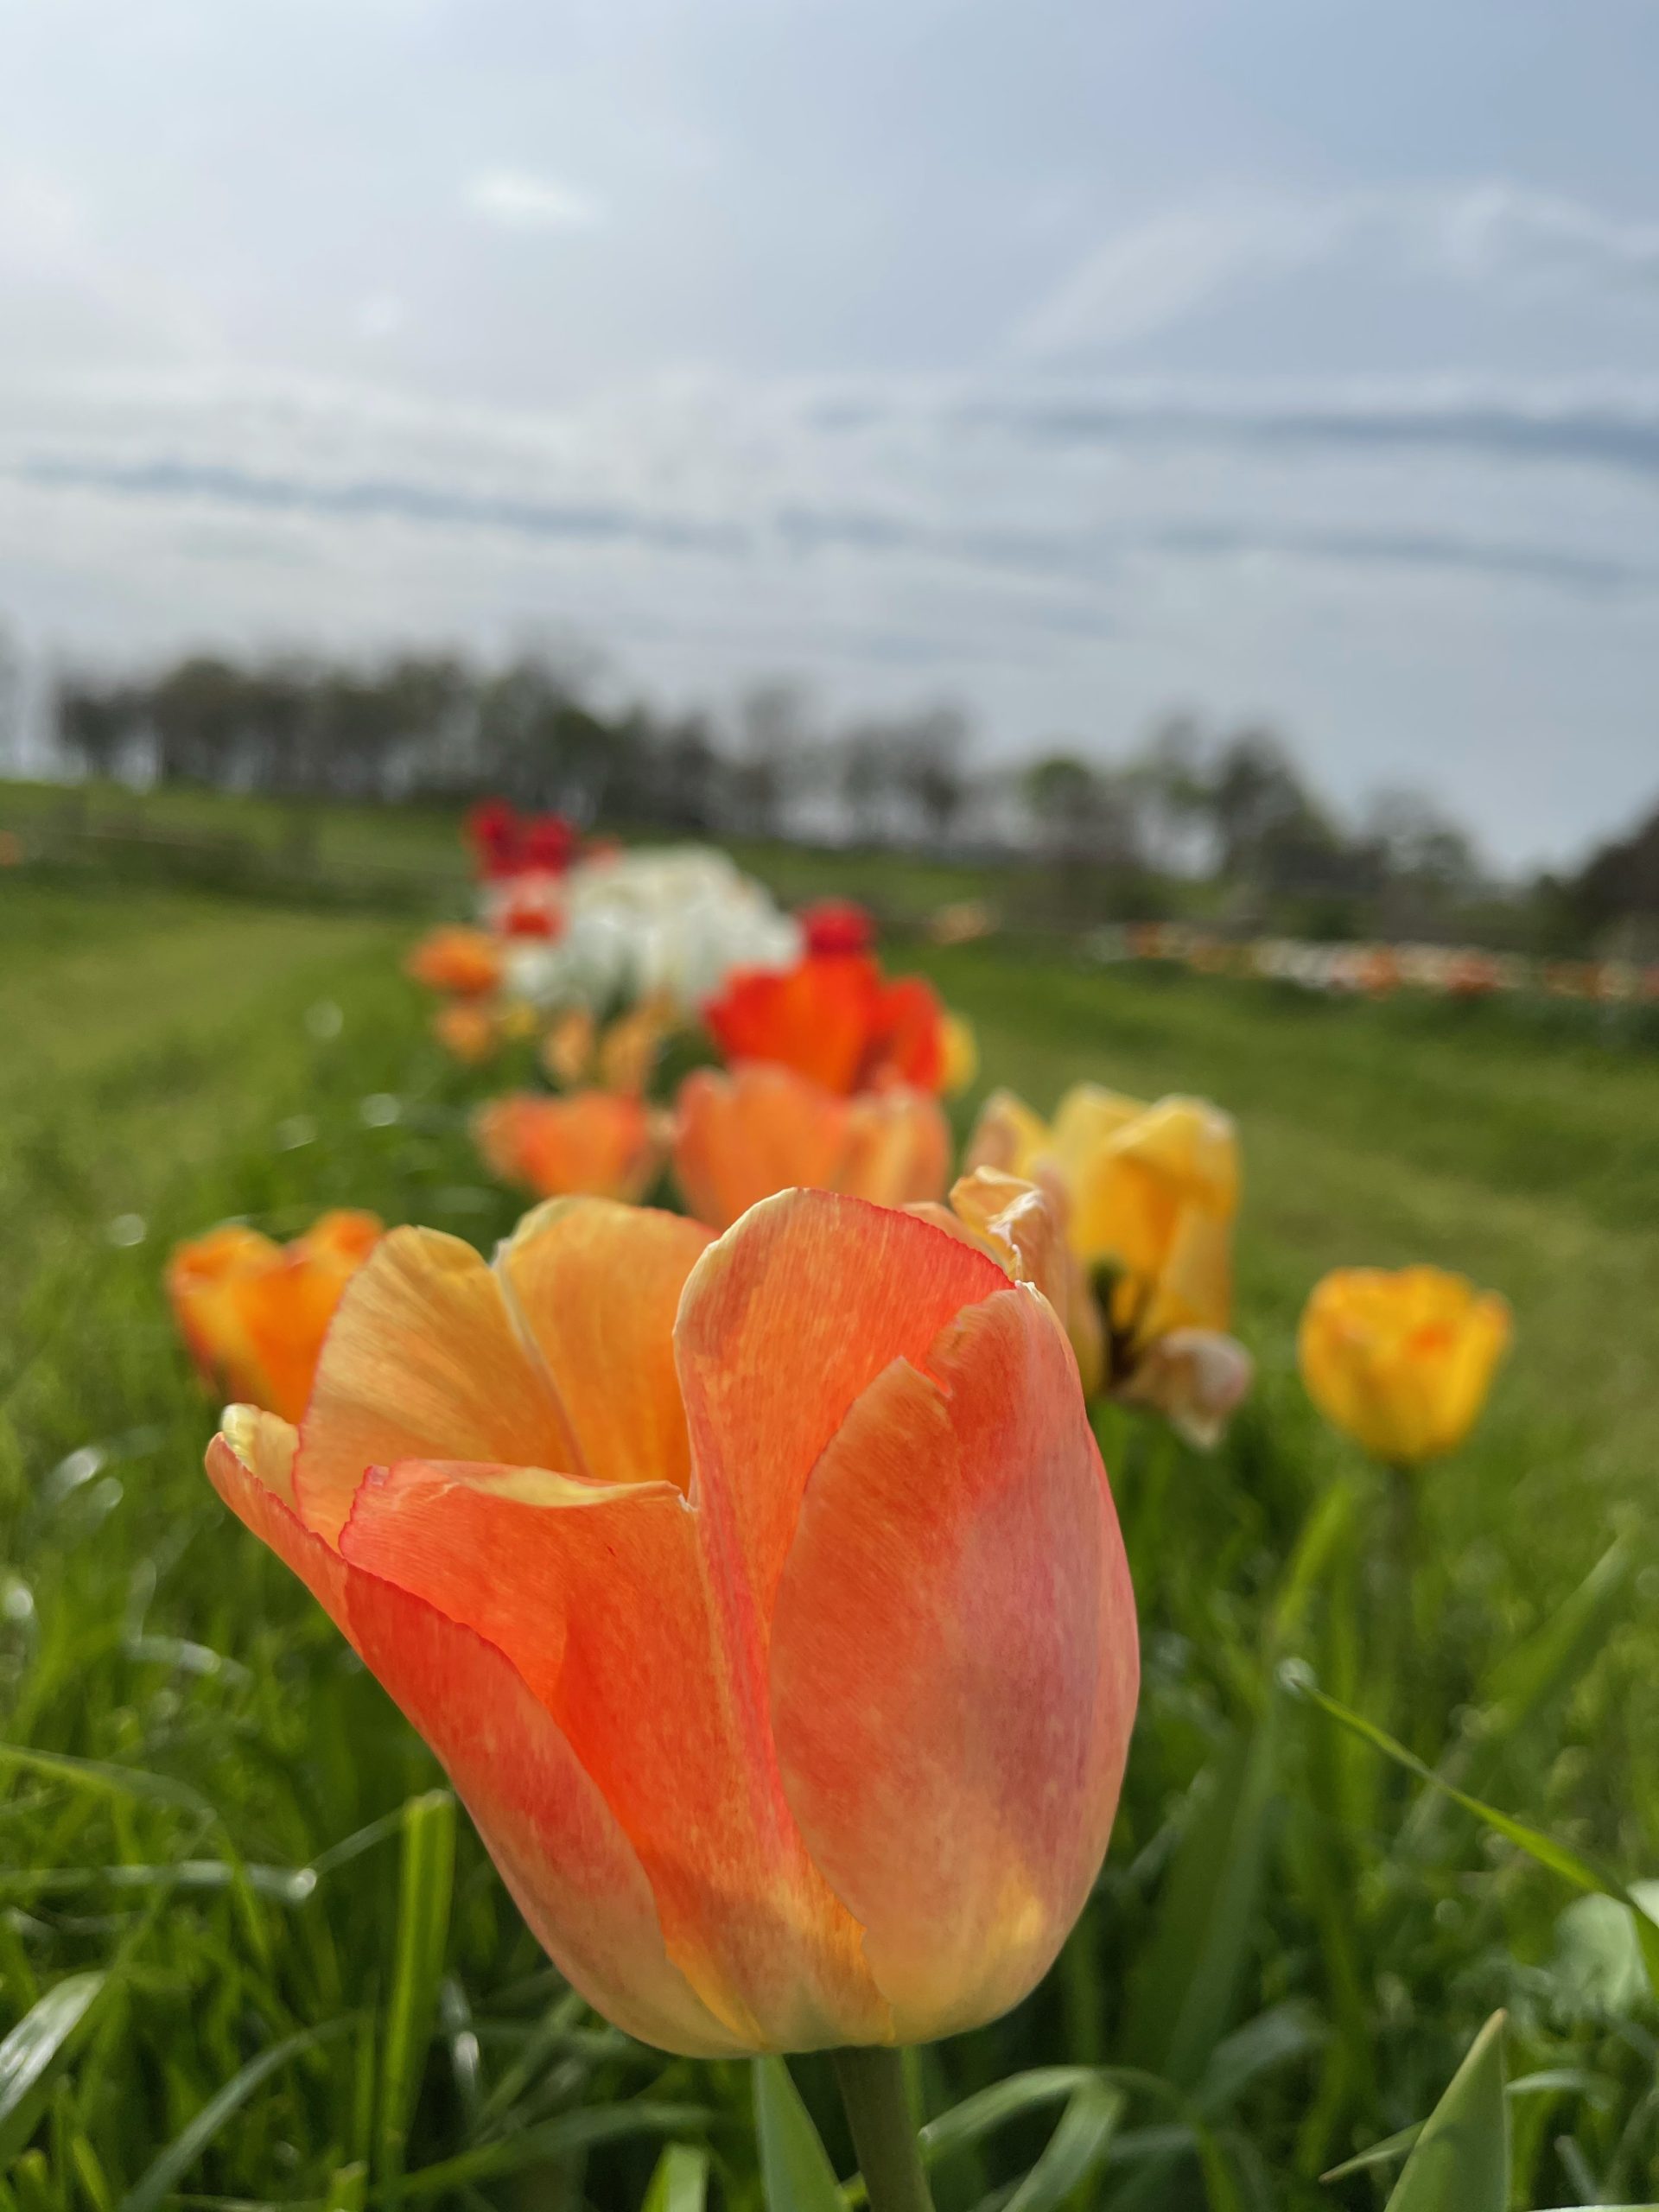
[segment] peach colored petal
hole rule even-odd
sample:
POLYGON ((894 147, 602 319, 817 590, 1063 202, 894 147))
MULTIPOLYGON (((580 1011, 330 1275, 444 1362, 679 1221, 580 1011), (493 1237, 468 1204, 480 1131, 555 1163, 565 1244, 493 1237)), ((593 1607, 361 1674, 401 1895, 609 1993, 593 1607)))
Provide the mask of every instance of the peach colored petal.
POLYGON ((693 1215, 717 1230, 727 1229, 759 1200, 790 1187, 831 1187, 846 1147, 850 1109, 848 1101, 786 1067, 750 1061, 728 1074, 706 1068, 692 1071, 681 1085, 676 1105, 673 1156, 676 1177, 693 1215))
POLYGON ((590 1089, 556 1096, 519 1092, 487 1102, 478 1109, 473 1127, 480 1151, 493 1174, 543 1197, 594 1195, 632 1200, 639 1197, 658 1170, 661 1147, 653 1116, 638 1097, 590 1089))
POLYGON ((855 1399, 893 1358, 921 1359, 942 1327, 962 1308, 1006 1287, 1006 1275, 985 1254, 913 1217, 830 1193, 793 1189, 757 1205, 702 1256, 686 1285, 675 1338, 695 1468, 693 1495, 708 1520, 721 1590, 733 1607, 733 1649, 764 1654, 775 1593, 810 1472, 855 1399))
POLYGON ((852 1101, 844 1154, 830 1187, 885 1206, 899 1206, 938 1198, 949 1177, 951 1144, 949 1125, 937 1099, 917 1090, 898 1086, 858 1096, 852 1101))
POLYGON ((813 1471, 778 1595, 770 1664, 775 1729, 788 1795, 815 1858, 865 1929, 865 1952, 903 2040, 932 2037, 995 2016, 1023 1996, 1050 1964, 1086 1897, 1109 1836, 1135 1709, 1139 1668, 1134 1602, 1115 1513, 1064 1335, 1046 1302, 1016 1287, 967 1306, 919 1360, 895 1359, 854 1406, 813 1471))
POLYGON ((388 1234, 347 1287, 325 1342, 301 1433, 294 1485, 302 1519, 329 1542, 336 1541, 366 1467, 392 1459, 431 1455, 568 1467, 575 1465, 575 1450, 547 1378, 519 1339, 495 1274, 461 1240, 429 1230, 397 1229, 388 1234))
POLYGON ((691 1268, 712 1239, 710 1231, 681 1217, 597 1198, 550 1200, 527 1216, 495 1262, 523 1328, 550 1380, 576 1453, 572 1470, 608 1484, 664 1480, 684 1491, 690 1480, 690 1448, 674 1362, 673 1329, 681 1294, 691 1268))
POLYGON ((249 1405, 226 1408, 221 1431, 210 1441, 206 1461, 207 1474, 223 1501, 305 1584, 335 1623, 349 1637, 345 1597, 346 1571, 335 1550, 305 1526, 297 1511, 292 1471, 298 1438, 290 1423, 249 1405))
POLYGON ((629 1839, 654 1892, 668 1952, 703 2003, 746 2047, 798 2047, 884 2037, 888 2019, 861 1961, 857 1929, 809 1860, 782 1793, 760 1689, 724 1649, 705 1583, 698 1517, 669 1484, 609 1488, 497 1469, 411 1463, 370 1478, 341 1539, 345 1558, 470 1625, 510 1659, 551 1717, 629 1839))

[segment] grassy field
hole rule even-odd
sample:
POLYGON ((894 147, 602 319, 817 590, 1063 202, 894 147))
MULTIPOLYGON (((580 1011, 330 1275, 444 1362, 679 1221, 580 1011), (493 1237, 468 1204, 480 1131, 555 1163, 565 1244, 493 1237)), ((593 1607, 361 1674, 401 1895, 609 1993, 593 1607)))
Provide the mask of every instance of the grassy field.
MULTIPOLYGON (((1052 1982, 1007 2021, 925 2057, 917 2093, 933 2112, 1013 2070, 1084 2060, 1149 2074, 1066 2201, 1105 2208, 1380 2204, 1387 2167, 1320 2188, 1319 2171, 1426 2113, 1484 2014, 1507 2004, 1516 2030, 1517 2205, 1641 2202, 1658 2183, 1655 2018, 1624 1924, 1280 1686, 1287 1656, 1395 1728, 1448 1777, 1636 1878, 1659 1870, 1653 1487, 1659 1455, 1659 1057, 1530 1030, 1499 1008, 1334 1005, 1183 975, 1091 969, 1064 950, 989 945, 915 954, 979 1031, 983 1074, 1045 1106, 1082 1076, 1133 1091, 1201 1090, 1237 1116, 1246 1164, 1237 1327, 1261 1363, 1257 1395, 1221 1454, 1203 1459, 1109 1411, 1102 1424, 1142 1602, 1147 1682, 1123 1811, 1099 1894, 1052 1982), (1294 1373, 1295 1315, 1325 1266, 1421 1258, 1464 1268, 1513 1301, 1516 1346, 1475 1440, 1425 1479, 1406 1631, 1379 1556, 1373 1477, 1306 1407, 1294 1373)), ((294 2203, 639 2204, 664 2137, 705 2145, 734 2212, 758 2201, 744 2069, 668 2062, 606 2031, 567 1995, 522 1929, 430 1761, 296 1584, 221 1512, 198 1470, 213 1416, 173 1342, 157 1281, 170 1242, 230 1212, 290 1233, 325 1204, 357 1203, 491 1243, 515 1213, 472 1158, 463 1117, 480 1084, 441 1058, 396 963, 411 922, 24 868, 0 880, 0 2033, 35 2008, 40 2068, 14 2094, 0 2058, 0 2208, 294 2203)), ((992 2212, 1053 2120, 1031 2106, 937 2171, 942 2212, 992 2212)), ((430 859, 435 883, 456 882, 450 824, 353 822, 364 854, 430 859)), ((829 863, 757 855, 786 892, 824 887, 829 863)), ((797 2076, 848 2171, 822 2062, 797 2076)))

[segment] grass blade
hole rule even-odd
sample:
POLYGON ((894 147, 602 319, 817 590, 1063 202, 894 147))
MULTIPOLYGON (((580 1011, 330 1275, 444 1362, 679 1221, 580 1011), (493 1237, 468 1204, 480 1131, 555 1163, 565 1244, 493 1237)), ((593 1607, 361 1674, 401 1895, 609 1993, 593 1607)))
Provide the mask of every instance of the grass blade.
POLYGON ((188 2172, 219 2129, 267 2078, 295 2057, 340 2035, 351 2024, 351 2016, 343 2016, 316 2028, 295 2034, 255 2056, 219 2089, 122 2199, 117 2212, 155 2212, 188 2172))
POLYGON ((454 1855, 455 1803, 448 1791, 436 1791, 409 1800, 404 1809, 404 1831, 393 1980, 386 2007, 377 2129, 378 2179, 390 2185, 394 2203, 437 2011, 448 1934, 454 1855))
POLYGON ((26 2144, 39 2120, 41 2106, 56 2067, 67 2057, 73 2037, 106 1985, 107 1976, 100 1970, 70 1975, 47 1991, 0 2043, 0 2167, 9 2164, 26 2144))

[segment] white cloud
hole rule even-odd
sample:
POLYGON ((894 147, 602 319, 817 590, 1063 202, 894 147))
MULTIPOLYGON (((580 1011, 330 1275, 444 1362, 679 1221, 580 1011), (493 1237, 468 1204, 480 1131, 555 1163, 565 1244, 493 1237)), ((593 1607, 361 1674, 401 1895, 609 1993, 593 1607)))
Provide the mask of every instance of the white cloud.
POLYGON ((354 327, 359 335, 368 340, 383 340, 397 335, 405 326, 408 317, 407 303, 395 294, 381 291, 368 295, 358 303, 354 315, 354 327))
POLYGON ((1216 197, 1189 207, 1164 211, 1111 234, 1019 321, 1008 344, 1014 358, 1045 359, 1106 353, 1172 326, 1228 294, 1340 262, 1382 274, 1500 285, 1588 284, 1659 305, 1659 226, 1622 220, 1580 202, 1498 181, 1445 189, 1415 188, 1351 193, 1325 200, 1257 194, 1216 197))
POLYGON ((465 203, 474 214, 501 228, 523 232, 550 231, 574 232, 594 229, 603 219, 602 205, 592 194, 565 182, 519 171, 493 168, 470 180, 464 193, 465 203))

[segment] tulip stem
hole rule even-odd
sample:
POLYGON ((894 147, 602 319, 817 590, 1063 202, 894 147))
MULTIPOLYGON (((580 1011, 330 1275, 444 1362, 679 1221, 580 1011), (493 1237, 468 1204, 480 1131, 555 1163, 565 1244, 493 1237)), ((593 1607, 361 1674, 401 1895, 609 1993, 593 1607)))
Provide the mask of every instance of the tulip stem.
POLYGON ((889 2047, 841 2049, 833 2054, 836 2075, 872 2212, 933 2212, 932 2201, 919 2154, 901 2053, 889 2047))

